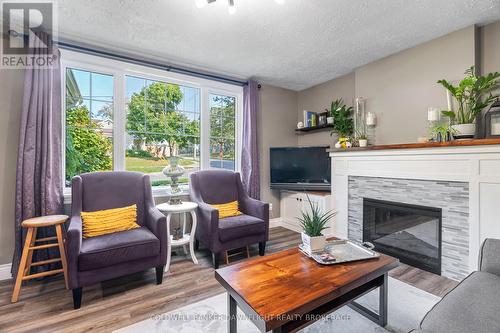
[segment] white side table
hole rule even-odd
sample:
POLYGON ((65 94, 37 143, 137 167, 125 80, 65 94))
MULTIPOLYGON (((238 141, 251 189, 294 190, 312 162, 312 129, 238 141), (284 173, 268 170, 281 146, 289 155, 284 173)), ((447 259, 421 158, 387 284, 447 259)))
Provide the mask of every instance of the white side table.
POLYGON ((172 247, 183 246, 186 251, 185 245, 189 244, 191 257, 194 263, 198 265, 198 262, 194 250, 194 246, 195 234, 197 222, 196 211, 198 204, 193 202, 182 202, 182 204, 176 205, 171 205, 167 203, 163 203, 156 206, 167 218, 167 237, 170 239, 167 250, 167 257, 166 270, 168 273, 171 260, 171 253, 172 247), (172 214, 183 214, 183 237, 178 240, 174 240, 172 235, 170 233, 170 223, 172 214), (192 218, 192 226, 190 232, 186 234, 186 213, 190 213, 192 218))

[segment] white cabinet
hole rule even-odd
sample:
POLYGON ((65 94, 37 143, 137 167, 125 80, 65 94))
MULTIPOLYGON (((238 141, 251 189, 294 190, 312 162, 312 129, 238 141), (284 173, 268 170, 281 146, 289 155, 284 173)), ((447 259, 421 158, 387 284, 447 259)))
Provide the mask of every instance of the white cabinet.
MULTIPOLYGON (((286 228, 298 232, 302 231, 298 218, 302 216, 302 211, 310 211, 310 205, 308 199, 310 200, 313 205, 316 205, 324 212, 328 211, 333 209, 331 193, 313 192, 280 191, 280 198, 281 225, 286 228)), ((332 226, 334 221, 334 217, 324 232, 325 235, 329 235, 333 234, 332 226)))

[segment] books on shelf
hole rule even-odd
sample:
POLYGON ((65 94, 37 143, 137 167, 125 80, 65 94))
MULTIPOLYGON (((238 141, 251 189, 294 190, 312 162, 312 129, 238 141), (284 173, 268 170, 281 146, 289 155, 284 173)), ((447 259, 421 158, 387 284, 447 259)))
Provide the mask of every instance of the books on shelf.
POLYGON ((305 110, 304 109, 303 114, 304 120, 303 118, 304 127, 313 127, 318 125, 318 113, 305 110))

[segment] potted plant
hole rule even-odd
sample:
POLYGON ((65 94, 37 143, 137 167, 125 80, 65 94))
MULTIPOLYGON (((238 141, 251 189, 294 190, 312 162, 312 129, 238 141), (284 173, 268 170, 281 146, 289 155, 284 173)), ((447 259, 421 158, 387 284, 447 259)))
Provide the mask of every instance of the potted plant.
POLYGON ((364 131, 364 127, 359 127, 361 128, 355 129, 355 140, 354 138, 355 144, 359 147, 367 147, 368 145, 368 140, 366 132, 364 131))
POLYGON ((458 135, 458 131, 454 128, 448 124, 444 124, 438 123, 431 128, 431 132, 435 135, 432 136, 435 137, 435 141, 440 142, 442 142, 451 141, 453 137, 454 137, 458 135))
POLYGON ((332 218, 336 215, 336 212, 330 211, 322 212, 318 205, 312 202, 307 195, 310 210, 302 211, 302 217, 298 218, 303 230, 301 234, 304 250, 310 253, 321 250, 324 248, 326 241, 326 236, 322 234, 322 231, 327 228, 327 225, 332 218))
POLYGON ((327 124, 333 124, 334 122, 334 114, 340 107, 342 103, 342 99, 338 99, 334 101, 332 101, 330 109, 325 109, 325 110, 327 113, 327 124))
POLYGON ((348 107, 343 103, 342 99, 338 99, 331 104, 337 108, 331 110, 333 110, 332 114, 334 118, 333 128, 330 134, 331 135, 338 133, 339 139, 335 146, 341 145, 343 148, 347 148, 351 146, 350 137, 352 135, 354 127, 353 122, 352 115, 353 107, 348 107))
POLYGON ((473 138, 476 130, 475 121, 478 115, 500 95, 492 95, 492 90, 499 86, 500 80, 500 73, 496 72, 487 74, 486 76, 476 76, 474 66, 465 71, 465 78, 461 80, 457 86, 456 86, 445 80, 439 80, 438 83, 445 87, 455 99, 457 103, 457 110, 447 110, 441 112, 446 116, 454 123, 453 128, 457 133, 456 138, 473 138))
POLYGON ((358 141, 359 147, 367 147, 368 143, 367 136, 366 134, 361 134, 360 136, 359 134, 358 141))

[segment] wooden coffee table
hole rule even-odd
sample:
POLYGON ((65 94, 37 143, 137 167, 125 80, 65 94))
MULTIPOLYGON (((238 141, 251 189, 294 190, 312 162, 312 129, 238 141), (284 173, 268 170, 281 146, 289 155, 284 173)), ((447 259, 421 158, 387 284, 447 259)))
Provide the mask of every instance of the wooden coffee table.
POLYGON ((237 324, 237 305, 261 332, 293 332, 305 327, 329 313, 347 304, 366 317, 382 326, 387 325, 387 272, 398 266, 399 260, 386 255, 373 259, 329 266, 321 265, 306 257, 294 248, 215 270, 215 277, 228 293, 228 332, 235 333, 237 324), (377 287, 380 291, 379 310, 377 314, 353 301, 377 287))

